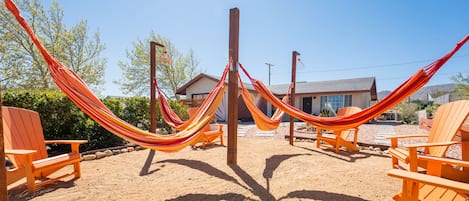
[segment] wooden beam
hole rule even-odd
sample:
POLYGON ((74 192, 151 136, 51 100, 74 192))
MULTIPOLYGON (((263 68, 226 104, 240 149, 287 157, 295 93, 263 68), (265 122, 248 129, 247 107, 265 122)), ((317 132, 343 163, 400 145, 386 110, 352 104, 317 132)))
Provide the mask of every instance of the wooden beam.
POLYGON ((156 83, 156 47, 165 47, 165 46, 159 43, 152 41, 150 43, 150 89, 151 93, 150 98, 150 132, 155 133, 156 133, 156 87, 155 89, 156 83))
MULTIPOLYGON (((294 107, 295 107, 295 98, 296 80, 296 72, 297 56, 301 55, 296 51, 293 51, 292 54, 292 72, 291 83, 292 83, 290 99, 290 105, 294 107)), ((290 134, 289 141, 290 145, 293 145, 294 131, 294 117, 290 116, 290 134)))
POLYGON ((239 37, 239 9, 237 8, 230 9, 229 42, 229 56, 232 61, 229 74, 228 89, 228 136, 227 159, 227 165, 237 165, 237 138, 238 116, 238 80, 237 76, 238 70, 238 59, 239 37))
POLYGON ((156 92, 154 80, 156 77, 156 43, 152 41, 150 43, 150 92, 151 90, 150 99, 150 132, 155 133, 156 133, 156 92))
POLYGON ((0 201, 4 201, 8 200, 7 181, 6 183, 7 178, 6 177, 6 172, 5 163, 6 165, 5 158, 4 140, 3 125, 2 108, 1 89, 0 87, 0 201))
MULTIPOLYGON (((150 99, 150 129, 149 131, 156 134, 156 87, 155 89, 156 83, 156 46, 163 47, 165 46, 161 44, 153 41, 151 41, 150 44, 150 92, 151 90, 150 99)), ((149 154, 147 158, 147 162, 149 161, 151 162, 155 154, 155 150, 151 149, 149 154)))

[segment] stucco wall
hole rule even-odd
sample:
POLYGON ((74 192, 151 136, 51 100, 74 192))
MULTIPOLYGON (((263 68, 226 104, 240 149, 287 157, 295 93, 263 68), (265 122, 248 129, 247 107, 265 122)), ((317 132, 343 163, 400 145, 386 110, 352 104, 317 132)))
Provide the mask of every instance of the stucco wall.
MULTIPOLYGON (((311 94, 306 94, 296 95, 295 102, 295 106, 301 110, 302 110, 303 106, 303 97, 312 97, 312 114, 320 114, 320 96, 343 95, 352 95, 352 106, 356 106, 362 108, 366 108, 370 106, 370 102, 371 96, 369 92, 355 92, 353 93, 333 93, 311 94)), ((186 89, 186 95, 188 99, 192 98, 192 94, 201 94, 208 93, 216 85, 216 81, 212 80, 208 78, 203 78, 194 83, 186 89)), ((227 90, 224 96, 223 101, 217 113, 217 119, 220 121, 226 121, 228 116, 228 103, 227 90)), ((239 98, 238 115, 240 119, 246 120, 250 118, 250 114, 242 101, 242 98, 239 98)), ((267 113, 267 105, 264 99, 261 98, 259 94, 254 94, 255 101, 260 109, 265 113, 267 113)), ((288 120, 290 118, 286 114, 284 120, 288 120)))

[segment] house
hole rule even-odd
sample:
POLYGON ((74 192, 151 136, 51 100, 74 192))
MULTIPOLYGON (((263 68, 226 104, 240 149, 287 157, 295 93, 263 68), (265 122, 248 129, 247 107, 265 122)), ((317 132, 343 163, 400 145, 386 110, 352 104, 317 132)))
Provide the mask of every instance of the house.
MULTIPOLYGON (((296 83, 296 89, 295 106, 305 112, 311 114, 319 115, 326 105, 331 106, 335 112, 341 107, 350 106, 354 106, 366 108, 373 104, 377 99, 376 82, 374 77, 368 77, 364 78, 360 78, 336 80, 311 82, 300 82, 296 83)), ((185 101, 192 107, 197 107, 208 94, 218 81, 220 77, 210 75, 202 73, 195 77, 176 91, 177 94, 184 95, 189 99, 185 101)), ((245 83, 244 84, 254 97, 254 101, 261 110, 268 115, 273 112, 267 111, 270 107, 268 103, 256 92, 251 84, 245 83)), ((252 120, 251 116, 241 97, 239 97, 238 103, 238 119, 248 121, 252 120)), ((227 110, 228 100, 226 92, 224 98, 216 114, 217 121, 227 121, 227 110)), ((273 94, 280 98, 288 93, 289 84, 270 85, 269 88, 273 94)))

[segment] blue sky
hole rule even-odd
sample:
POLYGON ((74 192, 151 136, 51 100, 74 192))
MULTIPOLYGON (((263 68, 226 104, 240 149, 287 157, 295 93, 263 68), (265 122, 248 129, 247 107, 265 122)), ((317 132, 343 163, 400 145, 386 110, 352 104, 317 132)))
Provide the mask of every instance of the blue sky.
MULTIPOLYGON (((291 78, 291 52, 295 50, 301 54, 297 70, 297 81, 315 81, 376 76, 378 91, 394 89, 417 70, 452 49, 456 43, 469 33, 469 2, 461 0, 448 1, 424 0, 406 1, 402 0, 386 1, 356 0, 352 1, 340 0, 271 0, 267 1, 255 0, 201 0, 197 1, 183 0, 98 0, 82 0, 78 1, 58 0, 65 13, 64 20, 69 28, 83 18, 87 20, 90 31, 100 30, 101 40, 107 46, 102 56, 108 59, 105 75, 104 95, 122 95, 120 88, 112 82, 122 77, 117 61, 127 61, 125 51, 132 48, 132 42, 147 37, 153 31, 170 39, 181 52, 186 53, 192 47, 200 63, 199 67, 206 73, 214 75, 220 74, 228 59, 228 43, 229 9, 237 6, 240 10, 240 61, 254 77, 267 83, 269 74, 266 62, 274 64, 271 70, 271 84, 287 84, 291 78)), ((451 83, 450 77, 460 72, 469 75, 469 43, 435 75, 428 85, 451 83)), ((48 0, 43 3, 47 7, 52 3, 48 0)))

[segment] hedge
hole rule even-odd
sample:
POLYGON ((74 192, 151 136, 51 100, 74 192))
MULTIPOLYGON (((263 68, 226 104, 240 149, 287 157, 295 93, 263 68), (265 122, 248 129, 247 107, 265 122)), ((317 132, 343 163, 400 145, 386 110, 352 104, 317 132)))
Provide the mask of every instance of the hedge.
MULTIPOLYGON (((45 139, 51 140, 58 139, 85 139, 90 141, 79 149, 85 151, 124 145, 126 141, 114 135, 106 130, 86 115, 72 102, 62 93, 54 91, 28 91, 6 90, 2 92, 2 100, 4 106, 11 106, 29 109, 38 112, 40 116, 45 139)), ((116 98, 106 98, 101 100, 115 115, 127 122, 144 130, 148 130, 150 126, 149 120, 150 102, 149 98, 145 97, 120 97, 116 98)), ((187 107, 175 101, 170 101, 171 106, 181 118, 187 118, 187 107)), ((164 122, 162 118, 157 104, 157 126, 163 133, 167 133, 170 129, 164 122)), ((50 153, 68 151, 69 148, 64 146, 50 146, 50 153)))

